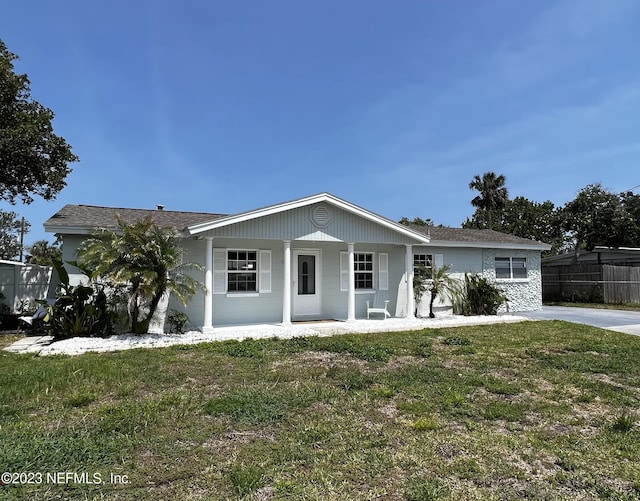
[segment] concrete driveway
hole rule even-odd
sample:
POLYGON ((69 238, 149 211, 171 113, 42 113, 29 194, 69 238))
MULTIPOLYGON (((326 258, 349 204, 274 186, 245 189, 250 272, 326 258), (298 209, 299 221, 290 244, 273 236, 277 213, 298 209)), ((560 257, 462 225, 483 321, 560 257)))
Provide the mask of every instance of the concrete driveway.
POLYGON ((636 335, 640 335, 640 312, 616 310, 573 307, 549 306, 543 306, 542 310, 530 312, 521 312, 516 314, 530 319, 545 320, 563 320, 571 322, 585 324, 610 330, 636 335))

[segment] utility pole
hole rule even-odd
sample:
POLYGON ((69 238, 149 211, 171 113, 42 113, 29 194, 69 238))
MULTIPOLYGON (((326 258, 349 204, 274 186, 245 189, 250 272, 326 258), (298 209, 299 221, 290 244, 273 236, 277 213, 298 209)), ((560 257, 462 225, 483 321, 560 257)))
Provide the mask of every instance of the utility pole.
POLYGON ((25 224, 25 220, 24 215, 21 219, 20 232, 20 262, 23 262, 24 252, 24 244, 25 224))

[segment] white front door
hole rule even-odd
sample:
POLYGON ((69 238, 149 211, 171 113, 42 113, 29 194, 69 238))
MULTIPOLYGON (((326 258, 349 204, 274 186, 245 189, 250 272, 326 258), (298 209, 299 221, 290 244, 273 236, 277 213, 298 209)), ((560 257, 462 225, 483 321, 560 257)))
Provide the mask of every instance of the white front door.
POLYGON ((293 316, 317 316, 321 314, 321 292, 320 294, 321 283, 320 279, 321 273, 321 255, 319 250, 293 250, 293 271, 292 275, 293 281, 292 286, 293 316))

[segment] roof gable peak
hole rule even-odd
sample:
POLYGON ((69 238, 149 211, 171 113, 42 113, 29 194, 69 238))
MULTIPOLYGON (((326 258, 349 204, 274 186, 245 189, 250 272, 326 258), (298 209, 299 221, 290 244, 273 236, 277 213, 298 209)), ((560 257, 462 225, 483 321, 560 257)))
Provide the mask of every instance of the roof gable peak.
POLYGON ((413 238, 419 243, 429 243, 429 237, 414 230, 347 201, 327 192, 322 192, 317 194, 289 201, 224 217, 211 221, 193 225, 188 228, 188 232, 193 235, 230 225, 263 217, 323 202, 359 216, 404 235, 413 238))

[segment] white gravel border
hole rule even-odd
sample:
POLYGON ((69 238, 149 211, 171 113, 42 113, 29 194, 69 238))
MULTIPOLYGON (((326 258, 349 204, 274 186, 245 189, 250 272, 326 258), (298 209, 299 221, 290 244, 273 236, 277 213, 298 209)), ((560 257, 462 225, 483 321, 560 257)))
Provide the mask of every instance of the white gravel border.
POLYGON ((75 355, 91 352, 106 352, 140 348, 166 347, 172 345, 233 340, 269 338, 289 338, 303 336, 327 336, 351 333, 366 333, 421 330, 427 328, 435 328, 474 325, 518 322, 528 320, 527 318, 514 315, 482 316, 469 317, 448 315, 432 319, 425 318, 415 319, 393 318, 382 320, 357 320, 350 322, 331 321, 327 322, 293 324, 289 326, 278 324, 267 324, 221 327, 216 327, 210 332, 190 331, 183 334, 151 334, 139 335, 129 334, 117 335, 106 338, 73 338, 53 343, 39 349, 39 355, 75 355))

